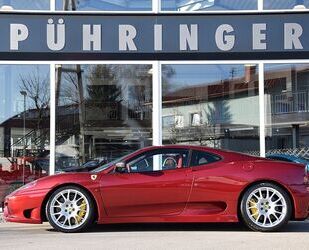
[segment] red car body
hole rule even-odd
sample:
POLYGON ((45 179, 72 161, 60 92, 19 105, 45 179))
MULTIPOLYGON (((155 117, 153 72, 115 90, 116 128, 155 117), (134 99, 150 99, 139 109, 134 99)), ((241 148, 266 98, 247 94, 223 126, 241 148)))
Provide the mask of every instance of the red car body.
POLYGON ((48 176, 47 172, 35 166, 35 162, 39 158, 31 157, 20 157, 17 161, 21 163, 13 162, 10 166, 9 172, 8 170, 2 170, 2 167, 0 167, 0 206, 3 203, 5 196, 11 192, 18 187, 37 179, 43 177, 48 176), (22 163, 25 162, 25 164, 22 163))
POLYGON ((303 165, 274 161, 242 154, 203 147, 191 146, 164 146, 162 147, 151 147, 139 150, 123 159, 124 161, 150 151, 164 148, 169 149, 183 149, 204 151, 220 156, 220 161, 203 165, 151 172, 131 173, 116 173, 114 165, 100 172, 94 173, 68 173, 45 177, 38 180, 34 186, 15 191, 5 199, 4 215, 6 220, 11 222, 34 223, 42 223, 45 219, 45 208, 48 198, 57 188, 67 185, 75 185, 83 188, 89 192, 95 202, 97 213, 97 223, 101 224, 110 223, 151 222, 239 222, 239 203, 243 193, 254 184, 265 181, 273 183, 285 189, 291 198, 293 207, 292 220, 303 220, 308 217, 309 197, 309 189, 303 165))

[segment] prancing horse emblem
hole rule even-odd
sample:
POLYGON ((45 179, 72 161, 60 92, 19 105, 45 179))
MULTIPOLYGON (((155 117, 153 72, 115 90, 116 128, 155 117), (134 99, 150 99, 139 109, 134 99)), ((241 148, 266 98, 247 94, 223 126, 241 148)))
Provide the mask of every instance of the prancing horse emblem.
POLYGON ((91 179, 94 180, 96 180, 97 176, 98 175, 91 175, 91 179))

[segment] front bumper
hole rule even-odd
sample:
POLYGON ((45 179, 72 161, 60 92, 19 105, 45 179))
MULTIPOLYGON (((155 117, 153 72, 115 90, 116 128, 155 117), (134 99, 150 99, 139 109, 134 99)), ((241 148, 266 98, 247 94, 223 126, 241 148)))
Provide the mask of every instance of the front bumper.
POLYGON ((309 186, 305 185, 294 185, 290 186, 290 188, 291 191, 293 196, 294 208, 294 219, 297 220, 303 220, 309 217, 309 186))
POLYGON ((38 190, 14 194, 6 197, 4 203, 4 219, 9 222, 27 223, 38 224, 42 223, 41 208, 45 197, 49 190, 38 190))

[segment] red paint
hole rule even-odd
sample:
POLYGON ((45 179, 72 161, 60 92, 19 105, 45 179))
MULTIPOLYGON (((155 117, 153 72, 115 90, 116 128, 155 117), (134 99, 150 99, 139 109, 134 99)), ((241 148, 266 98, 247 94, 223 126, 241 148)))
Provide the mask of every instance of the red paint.
POLYGON ((88 190, 94 198, 98 208, 98 223, 152 222, 238 222, 237 212, 240 195, 250 184, 260 181, 271 181, 279 184, 287 190, 293 199, 295 219, 305 219, 308 215, 309 197, 308 186, 304 184, 304 166, 297 164, 278 162, 231 152, 202 147, 188 146, 166 146, 162 147, 151 147, 140 150, 127 157, 125 161, 139 154, 161 148, 183 148, 200 150, 215 154, 221 157, 220 161, 204 165, 153 172, 135 173, 113 173, 114 166, 104 171, 100 172, 94 181, 91 177, 92 173, 70 173, 40 178, 35 186, 15 192, 6 197, 4 214, 7 221, 16 222, 41 223, 43 218, 41 213, 44 199, 48 195, 60 185, 73 184, 81 186, 88 190), (25 211, 31 211, 29 219, 25 215, 25 211))
POLYGON ((41 160, 49 160, 47 159, 41 158, 37 158, 30 156, 26 156, 28 157, 20 157, 15 161, 17 162, 12 162, 10 166, 10 171, 4 170, 3 171, 2 167, 0 163, 0 202, 4 201, 4 196, 8 194, 12 185, 17 184, 23 183, 25 184, 37 179, 44 177, 49 175, 46 172, 41 169, 34 166, 36 161, 41 160))

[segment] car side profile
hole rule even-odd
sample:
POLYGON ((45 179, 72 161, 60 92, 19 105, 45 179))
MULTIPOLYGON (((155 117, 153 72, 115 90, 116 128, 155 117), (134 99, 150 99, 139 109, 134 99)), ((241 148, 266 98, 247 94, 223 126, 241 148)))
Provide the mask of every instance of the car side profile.
POLYGON ((243 222, 251 229, 264 232, 279 230, 290 220, 303 220, 308 217, 309 199, 309 189, 308 174, 304 165, 270 160, 238 153, 204 147, 192 146, 175 145, 171 146, 158 146, 145 148, 106 164, 88 173, 67 173, 45 177, 24 186, 6 197, 4 205, 4 216, 8 222, 41 223, 47 220, 57 230, 64 232, 76 232, 84 230, 95 223, 101 224, 122 223, 153 222, 243 222))

